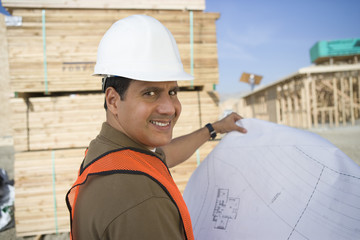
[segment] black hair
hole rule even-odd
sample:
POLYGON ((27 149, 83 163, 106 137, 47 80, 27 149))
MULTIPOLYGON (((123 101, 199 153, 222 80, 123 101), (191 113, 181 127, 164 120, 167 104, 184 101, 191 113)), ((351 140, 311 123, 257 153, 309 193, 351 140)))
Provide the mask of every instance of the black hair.
MULTIPOLYGON (((119 77, 115 76, 117 77, 107 77, 103 78, 103 85, 105 80, 105 86, 103 86, 103 91, 105 94, 106 89, 109 87, 113 87, 119 95, 121 100, 124 100, 126 92, 130 84, 133 80, 128 78, 123 77, 119 77)), ((106 100, 105 98, 104 105, 105 110, 107 110, 107 107, 106 100)))

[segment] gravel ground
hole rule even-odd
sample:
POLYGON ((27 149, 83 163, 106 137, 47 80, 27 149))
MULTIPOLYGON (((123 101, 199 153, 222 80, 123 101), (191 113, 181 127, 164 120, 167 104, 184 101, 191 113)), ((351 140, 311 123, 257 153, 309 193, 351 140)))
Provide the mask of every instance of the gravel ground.
MULTIPOLYGON (((323 128, 321 129, 311 129, 310 131, 318 134, 331 142, 340 149, 352 159, 360 166, 360 126, 356 126, 354 127, 341 127, 334 129, 323 128)), ((36 240, 40 239, 47 240, 66 240, 70 238, 68 233, 55 234, 39 236, 23 237, 16 237, 15 230, 16 228, 12 227, 8 229, 0 232, 0 240, 36 240)), ((14 158, 14 151, 13 146, 5 145, 0 147, 0 167, 6 170, 10 179, 14 178, 13 164, 14 158)))
POLYGON ((316 133, 324 138, 328 140, 344 152, 348 156, 360 166, 360 126, 358 125, 353 127, 341 127, 334 129, 324 128, 316 129, 312 129, 309 131, 316 133))

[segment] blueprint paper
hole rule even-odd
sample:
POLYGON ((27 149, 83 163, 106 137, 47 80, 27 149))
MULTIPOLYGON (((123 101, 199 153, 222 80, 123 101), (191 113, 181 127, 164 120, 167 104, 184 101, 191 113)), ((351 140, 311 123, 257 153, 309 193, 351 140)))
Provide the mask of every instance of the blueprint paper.
POLYGON ((252 239, 327 239, 360 239, 360 167, 336 147, 318 135, 306 131, 255 119, 243 119, 242 124, 248 130, 247 134, 232 132, 226 135, 195 171, 191 177, 184 192, 184 198, 191 216, 195 238, 199 240, 252 239))

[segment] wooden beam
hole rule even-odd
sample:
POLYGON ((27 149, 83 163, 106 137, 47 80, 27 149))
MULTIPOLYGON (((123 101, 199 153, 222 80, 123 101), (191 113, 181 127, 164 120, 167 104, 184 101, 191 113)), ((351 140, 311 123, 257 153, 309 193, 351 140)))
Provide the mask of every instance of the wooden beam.
POLYGON ((305 87, 306 105, 306 111, 307 123, 307 127, 310 128, 312 127, 311 112, 310 95, 310 86, 311 79, 310 75, 308 75, 306 80, 305 81, 305 87))
POLYGON ((74 1, 62 0, 51 1, 45 0, 26 1, 22 0, 3 0, 3 6, 7 7, 34 8, 86 8, 93 9, 91 8, 100 9, 168 9, 175 10, 173 9, 184 10, 188 9, 193 10, 205 10, 205 0, 194 0, 190 1, 184 0, 169 1, 157 0, 139 0, 135 1, 121 0, 105 0, 101 1, 95 0, 78 0, 74 1))
POLYGON ((338 93, 337 84, 337 79, 335 76, 333 79, 333 90, 334 104, 334 108, 335 122, 335 126, 338 127, 339 125, 339 114, 338 99, 338 95, 337 91, 338 93))
POLYGON ((298 95, 296 93, 296 88, 294 87, 293 99, 294 107, 294 116, 295 114, 294 119, 295 119, 294 124, 295 127, 300 127, 301 123, 300 119, 299 121, 300 116, 299 103, 298 99, 298 95))
POLYGON ((329 123, 330 127, 333 127, 333 111, 335 111, 331 108, 330 110, 329 108, 329 123))
POLYGON ((351 122, 352 126, 356 125, 355 124, 354 108, 354 104, 353 87, 353 78, 351 75, 349 78, 349 88, 350 94, 349 92, 350 96, 350 106, 351 122))
POLYGON ((343 96, 341 98, 341 102, 342 116, 343 126, 346 126, 346 110, 345 112, 346 107, 345 103, 345 99, 344 95, 346 95, 345 91, 344 87, 345 88, 344 84, 345 78, 343 77, 341 78, 340 79, 340 89, 343 96))
MULTIPOLYGON (((307 116, 307 112, 306 110, 307 106, 306 105, 307 101, 306 96, 306 92, 305 88, 306 82, 304 82, 302 87, 301 90, 301 107, 300 105, 301 112, 301 116, 302 128, 308 128, 307 116)), ((303 80, 301 81, 305 81, 307 80, 303 80)))
POLYGON ((294 126, 293 123, 294 125, 293 121, 293 117, 294 113, 292 104, 292 97, 291 99, 292 94, 290 84, 289 82, 287 85, 287 114, 288 124, 286 125, 293 126, 294 126))
POLYGON ((281 85, 281 96, 280 100, 281 104, 281 117, 282 121, 281 123, 286 125, 287 124, 288 124, 286 116, 286 110, 287 112, 285 100, 284 87, 285 86, 281 85))
POLYGON ((276 123, 280 123, 281 117, 281 110, 280 112, 281 105, 280 103, 281 101, 279 97, 277 97, 276 102, 276 123))
POLYGON ((313 111, 314 127, 317 128, 318 126, 318 118, 317 101, 316 85, 316 81, 315 77, 313 77, 311 78, 312 88, 312 101, 313 99, 312 103, 313 111))

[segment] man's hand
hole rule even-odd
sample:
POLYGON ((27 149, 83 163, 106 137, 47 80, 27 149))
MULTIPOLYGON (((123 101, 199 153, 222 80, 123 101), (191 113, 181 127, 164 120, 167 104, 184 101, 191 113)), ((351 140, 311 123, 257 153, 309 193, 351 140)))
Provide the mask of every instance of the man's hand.
POLYGON ((213 123, 212 125, 215 131, 220 134, 226 133, 236 130, 234 131, 238 131, 242 133, 246 133, 247 131, 245 128, 241 127, 236 124, 237 121, 242 119, 242 117, 236 113, 234 112, 231 113, 224 118, 218 121, 213 123))

